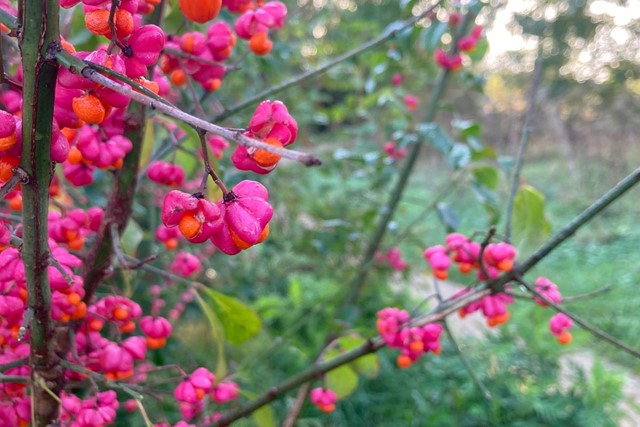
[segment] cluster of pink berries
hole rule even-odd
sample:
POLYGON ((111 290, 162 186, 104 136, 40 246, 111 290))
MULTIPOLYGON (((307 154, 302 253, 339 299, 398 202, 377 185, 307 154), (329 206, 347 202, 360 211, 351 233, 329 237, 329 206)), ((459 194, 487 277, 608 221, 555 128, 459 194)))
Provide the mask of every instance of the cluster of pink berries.
POLYGON ((245 180, 239 183, 220 200, 216 203, 208 202, 200 194, 192 195, 176 190, 169 192, 165 197, 162 210, 162 220, 164 225, 169 228, 178 227, 183 236, 193 243, 201 243, 209 239, 219 250, 227 254, 233 255, 265 240, 269 232, 268 224, 273 214, 273 210, 268 202, 268 190, 258 182, 245 180))
MULTIPOLYGON (((282 148, 293 144, 297 138, 298 130, 297 122, 289 113, 285 105, 279 101, 263 101, 257 107, 249 123, 247 131, 242 135, 260 140, 273 147, 282 148)), ((232 155, 231 159, 235 167, 241 170, 250 171, 260 174, 267 174, 275 168, 280 160, 279 155, 263 150, 238 145, 232 155)))
POLYGON ((178 386, 174 389, 174 397, 179 402, 180 408, 184 419, 190 420, 201 413, 206 403, 207 399, 218 404, 222 404, 237 399, 239 395, 239 388, 236 383, 229 381, 216 382, 215 375, 205 368, 199 368, 189 375, 185 376, 178 386))
POLYGON ((405 106, 409 112, 414 112, 416 111, 419 104, 419 102, 418 98, 413 95, 405 95, 403 98, 403 102, 405 106))
MULTIPOLYGON (((60 94, 56 90, 56 103, 61 111, 57 115, 63 115, 68 120, 58 123, 65 127, 77 128, 79 124, 78 119, 90 124, 100 124, 107 118, 113 108, 125 108, 130 101, 128 97, 96 83, 77 74, 73 74, 68 69, 64 68, 59 71, 58 84, 63 88, 60 94), (75 120, 68 110, 69 106, 76 117, 75 120)), ((147 72, 147 67, 156 63, 165 44, 165 34, 160 28, 154 25, 145 25, 139 27, 132 32, 123 51, 116 54, 110 54, 105 47, 91 52, 76 52, 70 44, 66 44, 65 48, 77 58, 92 62, 134 79, 154 92, 159 93, 160 88, 158 83, 148 81, 143 77, 147 72)))
MULTIPOLYGON (((474 51, 483 33, 483 29, 480 25, 475 25, 469 34, 463 37, 458 40, 457 47, 458 52, 452 53, 448 53, 437 47, 434 52, 434 57, 437 63, 441 68, 452 71, 458 71, 462 68, 463 58, 459 52, 464 52, 468 53, 474 51)), ((460 15, 455 13, 450 15, 449 24, 451 28, 455 28, 461 20, 460 15)))
POLYGON ((65 426, 74 427, 81 427, 104 426, 114 422, 119 404, 116 393, 110 389, 109 391, 99 392, 95 395, 83 400, 73 394, 69 393, 63 391, 60 396, 60 420, 65 426))
POLYGON ((383 253, 378 251, 374 254, 374 258, 379 264, 383 265, 387 264, 393 269, 397 271, 403 271, 408 266, 403 258, 399 247, 391 247, 387 252, 383 253))
POLYGON ((179 36, 173 35, 169 37, 166 46, 167 50, 162 56, 159 64, 161 69, 175 86, 185 85, 188 75, 208 91, 216 91, 221 87, 226 71, 224 63, 231 55, 236 42, 236 38, 228 24, 222 20, 211 25, 207 30, 206 35, 197 31, 185 33, 179 36), (188 54, 187 58, 171 53, 171 50, 188 54))
POLYGON ((87 236, 98 231, 103 218, 104 212, 101 208, 93 207, 86 210, 80 209, 72 209, 64 214, 56 211, 49 211, 48 215, 49 233, 50 238, 59 244, 64 244, 71 250, 78 251, 82 249, 87 236))
POLYGON ((179 252, 174 259, 170 267, 170 271, 175 274, 185 277, 189 277, 198 273, 202 270, 202 265, 198 257, 190 253, 184 252, 179 252))
POLYGON ((410 314, 404 310, 393 308, 386 308, 381 310, 377 314, 377 329, 380 336, 388 347, 400 349, 401 352, 397 359, 397 365, 401 368, 406 368, 410 366, 424 354, 430 352, 437 354, 441 353, 440 338, 443 327, 437 323, 430 323, 420 327, 410 326, 410 314))
MULTIPOLYGON (((445 237, 445 246, 438 245, 427 248, 424 252, 424 257, 429 263, 435 277, 441 280, 448 279, 449 269, 453 260, 458 266, 459 271, 463 274, 467 274, 476 269, 478 280, 496 279, 503 272, 511 271, 517 252, 513 246, 505 242, 489 243, 483 249, 481 244, 472 240, 460 233, 451 233, 445 237)), ((488 326, 493 327, 506 323, 510 316, 506 306, 513 303, 513 297, 502 291, 482 298, 470 304, 459 310, 459 315, 462 317, 479 310, 485 318, 488 326)), ((465 288, 454 295, 454 298, 459 298, 470 292, 471 288, 465 288)))
MULTIPOLYGON (((81 260, 56 243, 57 239, 68 243, 96 229, 103 212, 94 209, 86 211, 74 210, 61 215, 52 211, 49 243, 52 258, 56 260, 56 266, 48 266, 49 282, 52 293, 52 319, 61 323, 77 320, 79 326, 67 357, 87 369, 109 379, 137 383, 145 380, 152 365, 146 360, 148 351, 163 347, 173 330, 171 322, 158 313, 165 303, 159 296, 159 287, 152 287, 153 302, 150 315, 144 316, 140 305, 126 297, 111 295, 95 299, 89 306, 86 301, 82 277, 74 271, 83 265, 81 260)), ((7 247, 12 231, 4 224, 0 224, 0 243, 4 244, 0 256, 0 330, 0 364, 13 363, 28 356, 30 334, 21 330, 25 314, 27 293, 24 265, 16 248, 7 247)), ((60 419, 65 425, 84 427, 113 423, 118 404, 114 392, 103 392, 82 400, 77 396, 65 393, 61 395, 60 419)), ((30 420, 29 399, 25 382, 4 382, 0 388, 0 425, 27 426, 30 420)), ((237 387, 222 382, 212 392, 212 400, 222 403, 237 393, 237 387)), ((29 377, 31 368, 25 364, 8 369, 5 373, 9 375, 29 377)), ((65 370, 65 378, 69 381, 82 381, 87 375, 73 370, 65 370)), ((177 319, 185 305, 180 303, 169 312, 171 319, 177 319)), ((188 257, 181 267, 189 266, 192 259, 188 257)))
MULTIPOLYGON (((480 311, 485 318, 488 326, 493 327, 506 323, 510 319, 510 314, 507 309, 507 305, 511 304, 515 301, 512 296, 503 292, 485 296, 477 301, 471 303, 459 310, 459 314, 462 319, 473 312, 480 311)), ((463 296, 470 292, 471 288, 466 288, 455 294, 453 298, 458 298, 463 296)), ((510 290, 508 284, 504 290, 510 290)))
POLYGON ((390 158, 394 160, 399 160, 407 156, 407 147, 400 147, 396 141, 388 141, 383 145, 383 150, 387 155, 390 158))
POLYGON ((517 253, 515 248, 506 242, 490 243, 483 249, 481 244, 469 239, 465 235, 458 233, 451 233, 445 238, 446 246, 438 245, 427 248, 424 252, 424 257, 429 263, 435 277, 441 280, 447 280, 452 259, 458 265, 459 271, 463 274, 467 274, 477 268, 477 278, 482 281, 497 278, 501 272, 511 271, 517 253), (482 266, 480 261, 482 255, 482 266))
POLYGON ((208 91, 216 91, 221 87, 226 71, 224 62, 230 58, 237 41, 236 37, 248 40, 250 49, 257 55, 266 55, 271 51, 273 44, 268 37, 268 30, 283 28, 287 12, 286 6, 278 0, 266 3, 259 3, 255 10, 253 2, 248 3, 239 9, 227 1, 227 6, 231 12, 244 11, 236 21, 232 31, 231 27, 224 21, 215 22, 209 26, 205 33, 194 31, 168 37, 167 48, 160 61, 160 67, 164 73, 168 75, 172 83, 178 86, 185 84, 188 75, 208 91))
MULTIPOLYGON (((558 313, 550 318, 549 324, 549 328, 552 334, 555 335, 559 343, 565 345, 571 343, 573 338, 571 333, 568 331, 573 325, 573 320, 563 313, 558 313)), ((553 304, 560 304, 562 301, 562 296, 557 285, 547 278, 541 275, 534 283, 536 292, 553 304)), ((537 295, 534 299, 535 303, 543 307, 547 307, 548 303, 537 295)))
POLYGON ((558 313, 551 317, 549 324, 549 328, 552 334, 555 335, 559 343, 565 345, 571 343, 572 339, 573 339, 572 334, 568 331, 573 325, 573 320, 563 313, 558 313))
POLYGON ((184 185, 185 177, 185 173, 182 167, 173 163, 167 162, 160 160, 156 160, 150 164, 147 171, 147 175, 150 180, 162 185, 165 185, 171 187, 180 187, 184 185))
POLYGON ((322 411, 326 413, 332 413, 335 409, 335 403, 337 399, 336 393, 332 390, 322 387, 318 387, 311 390, 310 395, 310 399, 311 403, 317 407, 322 411))
MULTIPOLYGON (((269 222, 274 212, 268 202, 268 192, 265 187, 254 181, 245 180, 236 185, 231 191, 227 191, 220 200, 215 203, 206 200, 201 193, 190 194, 179 190, 171 190, 164 198, 162 209, 162 221, 165 228, 158 231, 158 239, 164 242, 172 241, 171 246, 175 244, 176 233, 169 230, 177 228, 182 236, 193 243, 201 243, 209 239, 223 253, 232 255, 264 241, 269 233, 269 222)), ((244 135, 248 137, 259 139, 273 146, 281 148, 291 144, 296 140, 298 128, 296 121, 291 116, 284 104, 278 101, 263 101, 257 108, 244 135)), ((239 170, 248 170, 261 174, 267 174, 275 168, 280 159, 279 155, 262 150, 239 145, 230 159, 239 170)), ((173 177, 181 175, 174 166, 164 163, 153 163, 150 173, 156 182, 171 183, 176 181, 159 172, 165 171, 173 177)))

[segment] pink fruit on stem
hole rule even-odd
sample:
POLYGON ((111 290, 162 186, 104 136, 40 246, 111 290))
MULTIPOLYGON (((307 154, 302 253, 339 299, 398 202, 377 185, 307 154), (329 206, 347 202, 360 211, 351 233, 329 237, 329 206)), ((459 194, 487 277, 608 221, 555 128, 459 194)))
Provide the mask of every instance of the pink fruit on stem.
POLYGON ((273 214, 273 210, 268 201, 268 191, 261 183, 246 180, 239 183, 217 203, 221 215, 215 231, 211 236, 211 240, 218 249, 227 254, 233 255, 256 244, 261 243, 267 237, 269 230, 268 224, 273 214))

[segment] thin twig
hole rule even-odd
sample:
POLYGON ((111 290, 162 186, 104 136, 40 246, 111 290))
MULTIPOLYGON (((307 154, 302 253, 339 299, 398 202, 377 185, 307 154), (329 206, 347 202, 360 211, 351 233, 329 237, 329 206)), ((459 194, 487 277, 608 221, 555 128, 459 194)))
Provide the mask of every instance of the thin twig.
MULTIPOLYGON (((445 332, 452 343, 456 352, 468 374, 483 396, 487 400, 491 400, 492 396, 491 393, 479 378, 474 369, 451 330, 446 317, 441 322, 445 332)), ((443 300, 438 280, 434 280, 434 286, 438 300, 441 304, 443 300)))
POLYGON ((141 260, 136 260, 136 262, 131 263, 127 261, 126 256, 123 251, 121 245, 120 240, 120 236, 118 230, 118 224, 112 222, 109 226, 112 243, 113 250, 122 268, 126 270, 132 270, 137 269, 141 267, 145 264, 154 261, 157 257, 157 255, 153 254, 141 260))
POLYGON ((7 26, 11 32, 15 31, 18 27, 18 19, 14 16, 10 14, 6 11, 4 9, 0 9, 0 23, 1 23, 7 26))
POLYGON ((227 188, 223 181, 219 178, 215 171, 212 167, 210 162, 208 149, 208 145, 205 138, 206 133, 197 129, 200 140, 202 155, 205 166, 205 175, 201 184, 200 192, 204 192, 206 188, 206 181, 210 175, 214 182, 222 192, 224 198, 229 197, 230 192, 227 188))
POLYGON ((219 66, 225 69, 227 72, 231 67, 222 62, 210 60, 176 49, 164 47, 162 51, 163 53, 171 56, 180 57, 194 61, 206 65, 215 66, 219 66))
POLYGON ((14 90, 19 91, 17 92, 22 92, 22 85, 9 77, 6 73, 3 73, 3 83, 5 84, 14 90))
POLYGON ((21 341, 25 336, 30 324, 33 319, 34 313, 34 309, 31 307, 27 307, 25 311, 21 325, 18 330, 17 341, 21 341))
POLYGON ((170 102, 160 96, 138 82, 109 68, 91 61, 84 60, 83 62, 94 70, 98 71, 102 74, 112 77, 129 85, 137 91, 142 93, 147 96, 157 101, 168 105, 173 106, 170 102))
POLYGON ((62 402, 59 396, 52 390, 48 387, 47 383, 42 377, 38 375, 34 375, 33 378, 35 383, 40 387, 49 395, 61 406, 62 402))
POLYGON ((511 229, 512 217, 516 194, 520 185, 520 174, 524 162, 524 158, 531 128, 531 122, 536 105, 536 98, 542 71, 542 55, 539 54, 535 62, 535 66, 532 79, 531 87, 528 99, 528 105, 525 116, 520 143, 514 166, 511 182, 511 189, 506 211, 505 232, 506 241, 509 241, 511 236, 511 229))
POLYGON ((495 235, 496 231, 495 226, 491 226, 488 231, 484 239, 481 244, 481 248, 478 257, 478 262, 479 268, 481 272, 484 277, 485 281, 490 279, 489 275, 484 262, 484 255, 486 248, 489 244, 495 235))
POLYGON ((135 402, 138 407, 147 427, 153 427, 153 424, 149 418, 149 417, 142 403, 141 399, 134 399, 135 402))
MULTIPOLYGON (((206 116, 204 109, 197 95, 191 76, 186 75, 186 84, 189 91, 191 95, 194 105, 195 110, 197 114, 196 116, 202 119, 204 119, 206 116)), ((185 69, 183 61, 179 59, 179 63, 181 68, 185 69)))
POLYGON ((593 291, 582 294, 571 296, 563 297, 563 301, 564 303, 568 302, 572 302, 580 300, 588 299, 610 291, 613 289, 613 285, 607 285, 593 291))
MULTIPOLYGON (((592 298, 601 294, 609 292, 613 289, 613 285, 608 285, 589 292, 577 295, 563 297, 562 302, 565 303, 569 303, 581 300, 592 298)), ((515 292, 511 290, 505 290, 505 293, 515 298, 531 300, 535 298, 530 295, 519 292, 515 292)))
POLYGON ((26 365, 30 362, 28 357, 24 357, 19 359, 0 365, 0 372, 4 372, 10 369, 26 365))
POLYGON ((549 306, 558 312, 564 314, 570 318, 576 323, 593 335, 619 348, 636 357, 640 358, 640 350, 632 347, 607 333, 583 320, 579 317, 551 301, 544 295, 540 293, 520 276, 518 275, 515 279, 531 293, 545 302, 549 306))
POLYGON ((0 199, 2 199, 14 189, 18 184, 23 183, 27 183, 29 180, 28 176, 24 170, 18 167, 14 169, 14 173, 10 178, 0 189, 0 199))
POLYGON ((0 374, 0 383, 10 382, 11 383, 27 383, 29 378, 25 376, 8 375, 0 374))
POLYGON ((115 14, 120 4, 120 0, 111 0, 111 6, 108 19, 108 22, 111 34, 111 40, 114 45, 121 49, 125 56, 131 56, 130 50, 131 48, 123 44, 119 39, 117 34, 117 30, 115 22, 115 14), (125 53, 128 52, 129 54, 125 53))
POLYGON ((135 391, 129 386, 119 382, 112 381, 107 378, 101 374, 90 370, 84 367, 70 362, 66 360, 60 360, 60 365, 65 368, 85 375, 93 380, 106 386, 112 388, 117 388, 127 393, 133 398, 137 400, 143 400, 143 395, 135 391))
POLYGON ((20 222, 22 221, 22 217, 17 215, 9 214, 1 212, 0 213, 0 219, 8 220, 9 221, 20 222))
POLYGON ((309 389, 311 385, 311 382, 307 382, 302 385, 299 390, 293 405, 286 418, 281 427, 294 427, 295 422, 306 400, 309 389))
POLYGON ((128 263, 124 256, 120 242, 120 237, 118 229, 118 224, 112 222, 109 227, 112 244, 113 251, 120 264, 123 269, 127 270, 130 268, 128 263))
POLYGON ((66 283, 70 286, 72 286, 75 282, 74 278, 70 275, 69 274, 59 262, 58 260, 54 258, 50 253, 49 255, 49 265, 53 267, 60 272, 64 279, 66 283))

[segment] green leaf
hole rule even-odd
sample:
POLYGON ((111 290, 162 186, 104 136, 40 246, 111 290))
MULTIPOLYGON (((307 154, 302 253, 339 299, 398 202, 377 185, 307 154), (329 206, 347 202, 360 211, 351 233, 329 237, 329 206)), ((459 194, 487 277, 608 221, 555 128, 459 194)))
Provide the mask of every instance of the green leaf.
POLYGON ((459 143, 455 143, 447 155, 447 160, 451 167, 455 170, 462 168, 470 162, 471 158, 471 151, 467 145, 459 143))
POLYGON ((495 193, 488 188, 483 185, 479 182, 473 182, 471 185, 471 189, 473 193, 476 198, 482 205, 489 216, 489 224, 494 225, 499 221, 500 214, 498 201, 495 193))
POLYGON ((477 62, 483 59, 487 52, 489 46, 486 37, 482 37, 478 42, 474 50, 468 53, 468 55, 473 62, 477 62))
POLYGON ((336 393, 337 399, 342 399, 352 394, 355 390, 358 384, 358 377, 350 365, 344 365, 329 372, 325 376, 325 381, 326 387, 332 390, 336 393))
MULTIPOLYGON (((380 364, 378 357, 374 354, 367 354, 355 360, 348 365, 351 368, 347 370, 341 370, 337 375, 346 375, 346 378, 333 378, 332 381, 336 382, 342 389, 345 397, 351 393, 357 385, 357 374, 355 377, 355 381, 353 381, 353 373, 357 373, 365 376, 369 378, 374 378, 379 374, 380 364)), ((361 346, 368 340, 356 334, 341 337, 337 339, 336 347, 327 352, 324 360, 328 360, 340 354, 361 346)))
POLYGON ((441 202, 437 204, 437 213, 438 217, 441 222, 445 227, 448 232, 452 232, 458 228, 460 222, 459 218, 453 209, 451 209, 447 203, 441 202))
POLYGON ((356 334, 352 334, 354 335, 349 335, 343 336, 337 339, 337 344, 342 351, 348 351, 361 345, 365 343, 366 339, 356 334))
MULTIPOLYGON (((252 413, 252 418, 254 422, 257 427, 276 427, 277 425, 275 415, 271 405, 265 405, 252 413)), ((256 398, 256 394, 248 391, 242 390, 241 394, 247 398, 247 399, 252 400, 256 398)))
POLYGON ((465 120, 455 119, 451 121, 452 127, 459 131, 460 135, 466 137, 472 136, 479 137, 481 136, 481 126, 477 123, 470 120, 465 120))
POLYGON ((427 50, 432 51, 438 46, 443 35, 446 31, 448 27, 448 22, 436 21, 432 21, 431 25, 428 28, 424 33, 423 40, 423 45, 427 50))
POLYGON ((207 318, 215 345, 216 361, 216 368, 215 375, 221 378, 226 377, 227 369, 224 351, 224 331, 219 319, 218 318, 212 308, 201 296, 197 291, 194 291, 195 298, 207 318))
POLYGON ((512 228, 515 242, 519 242, 519 246, 525 246, 538 243, 546 239, 549 235, 551 231, 551 226, 544 213, 545 201, 544 195, 530 185, 524 185, 519 188, 514 201, 512 228))
POLYGON ((356 372, 368 378, 373 378, 377 377, 380 371, 380 362, 378 356, 375 354, 368 354, 357 359, 352 363, 352 367, 354 368, 356 372))
MULTIPOLYGON (((187 175, 192 175, 203 166, 199 158, 196 158, 192 153, 182 150, 176 150, 176 154, 175 163, 181 165, 184 169, 187 175)), ((200 152, 200 140, 198 134, 194 128, 180 121, 173 122, 182 130, 186 133, 185 140, 180 145, 187 150, 192 151, 200 152)))
POLYGON ((149 120, 146 124, 143 138, 142 143, 142 148, 141 153, 140 164, 145 165, 149 163, 153 154, 154 150, 154 141, 158 135, 156 134, 153 121, 149 120))
POLYGON ((205 289, 204 292, 211 303, 211 307, 220 321, 224 330, 224 336, 231 344, 239 344, 255 336, 261 330, 261 322, 256 312, 236 298, 225 295, 212 289, 205 289))
POLYGON ((495 167, 489 166, 480 166, 473 168, 473 174, 475 179, 483 185, 488 188, 492 189, 496 189, 498 185, 499 179, 499 175, 498 171, 495 167))
POLYGON ((497 153, 495 149, 489 146, 478 149, 474 149, 472 152, 472 161, 487 159, 496 160, 497 158, 497 153))
POLYGON ((257 427, 276 427, 277 425, 276 420, 273 409, 270 405, 266 405, 253 412, 252 417, 257 427))
POLYGON ((302 289, 300 281, 295 277, 290 280, 289 286, 289 298, 294 305, 294 306, 298 306, 302 304, 303 300, 302 289))
POLYGON ((447 133, 439 126, 433 123, 423 123, 417 126, 418 132, 423 136, 428 139, 432 146, 442 153, 446 155, 453 149, 454 143, 447 133))
POLYGON ((137 249, 139 245, 142 241, 144 237, 144 233, 142 229, 138 223, 134 220, 130 219, 127 225, 120 238, 120 244, 122 249, 124 253, 128 255, 135 256, 137 249))

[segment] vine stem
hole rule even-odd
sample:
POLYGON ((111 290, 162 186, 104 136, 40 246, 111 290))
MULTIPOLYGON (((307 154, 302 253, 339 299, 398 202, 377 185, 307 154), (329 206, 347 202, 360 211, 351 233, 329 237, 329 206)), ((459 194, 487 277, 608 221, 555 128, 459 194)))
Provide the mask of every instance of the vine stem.
POLYGON ((506 210, 505 231, 504 233, 506 241, 510 241, 513 210, 518 189, 520 186, 520 176, 522 167, 531 129, 531 122, 536 104, 536 99, 542 72, 542 56, 538 55, 535 64, 530 91, 528 99, 528 103, 519 146, 515 161, 511 182, 511 188, 506 210))
MULTIPOLYGON (((316 156, 298 151, 274 147, 261 141, 243 135, 242 131, 228 129, 209 122, 187 113, 174 106, 156 99, 134 90, 130 87, 122 85, 99 73, 89 65, 63 50, 59 50, 54 56, 60 64, 71 71, 125 96, 141 104, 202 130, 228 139, 246 147, 254 148, 277 154, 282 157, 297 161, 307 166, 317 166, 322 163, 316 156)), ((120 74, 113 72, 112 77, 120 74)))
POLYGON ((411 27, 431 13, 441 4, 441 0, 438 1, 422 13, 406 20, 396 26, 391 27, 378 36, 341 55, 337 56, 314 69, 301 74, 261 92, 227 109, 213 118, 214 121, 222 120, 272 95, 311 79, 325 72, 335 66, 383 43, 386 41, 395 37, 403 31, 411 27))
POLYGON ((51 292, 48 276, 50 253, 48 241, 48 219, 49 187, 52 176, 51 149, 53 112, 58 64, 45 56, 48 46, 59 41, 59 4, 57 0, 32 0, 19 2, 19 19, 21 23, 19 35, 20 50, 22 54, 23 78, 22 143, 20 168, 26 176, 22 186, 23 206, 22 212, 23 224, 21 258, 23 262, 27 287, 27 310, 34 314, 30 324, 30 359, 32 395, 33 426, 44 427, 52 424, 58 415, 59 404, 57 396, 62 388, 64 380, 59 358, 54 351, 55 329, 51 316, 51 292))

